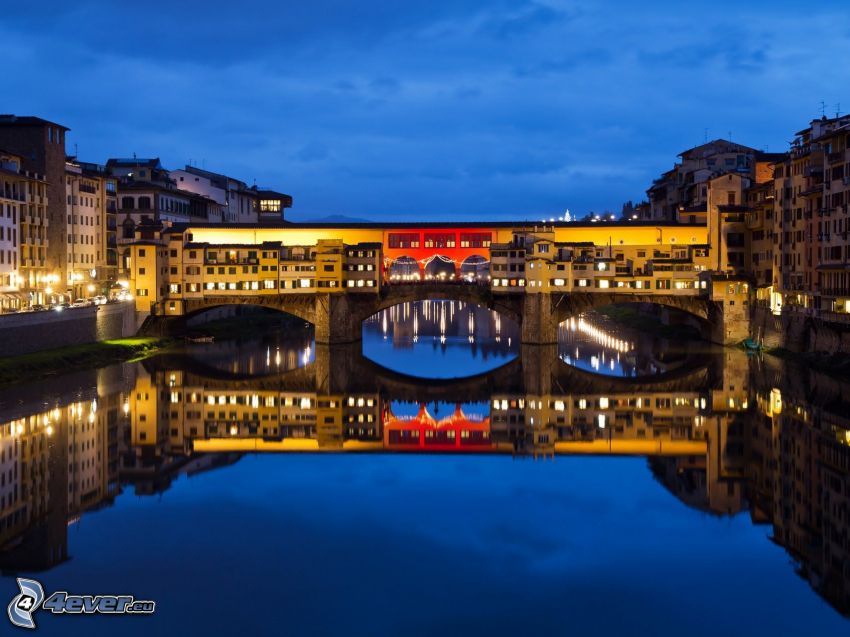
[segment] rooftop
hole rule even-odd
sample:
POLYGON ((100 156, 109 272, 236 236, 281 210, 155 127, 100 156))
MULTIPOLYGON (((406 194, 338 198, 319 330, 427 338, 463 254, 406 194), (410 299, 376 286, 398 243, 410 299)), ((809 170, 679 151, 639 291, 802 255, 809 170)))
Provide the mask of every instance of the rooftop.
POLYGON ((65 131, 70 130, 70 129, 62 125, 34 116, 19 116, 11 114, 0 114, 0 126, 20 126, 24 127, 45 126, 50 126, 59 128, 65 131))
POLYGON ((602 227, 618 228, 637 227, 698 227, 704 225, 699 223, 676 223, 670 222, 662 223, 652 220, 621 220, 601 222, 549 222, 545 224, 528 221, 501 221, 407 222, 352 222, 330 223, 279 221, 248 225, 239 223, 174 224, 168 232, 183 232, 191 228, 218 229, 337 229, 384 229, 388 230, 403 229, 462 229, 513 228, 531 232, 554 228, 579 228, 602 227))

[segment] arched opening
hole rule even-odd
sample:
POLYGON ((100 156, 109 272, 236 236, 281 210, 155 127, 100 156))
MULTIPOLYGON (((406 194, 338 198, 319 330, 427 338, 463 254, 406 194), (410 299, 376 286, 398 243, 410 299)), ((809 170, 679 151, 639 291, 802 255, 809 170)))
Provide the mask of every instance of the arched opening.
POLYGON ((460 280, 466 282, 484 284, 488 283, 490 278, 489 261, 487 258, 481 255, 471 255, 464 260, 460 267, 460 280))
POLYGON ((365 357, 386 368, 403 374, 424 378, 459 378, 484 373, 500 367, 517 357, 520 346, 520 330, 518 322, 484 306, 460 300, 437 299, 404 302, 381 310, 362 322, 362 352, 365 357))
POLYGON ((413 282, 421 280, 420 266, 417 260, 408 256, 401 256, 394 260, 391 264, 388 271, 388 277, 390 282, 413 282))
POLYGON ((655 376, 684 368, 705 355, 707 346, 703 337, 705 320, 687 312, 659 304, 626 302, 593 308, 569 318, 561 323, 558 328, 559 358, 567 364, 582 370, 609 376, 636 378, 655 376))
POLYGON ((437 254, 432 257, 425 266, 424 271, 424 280, 429 281, 447 282, 456 280, 456 271, 454 261, 447 257, 437 254))
POLYGON ((302 367, 312 362, 315 349, 313 325, 303 319, 279 309, 247 304, 227 304, 198 309, 185 316, 179 329, 187 341, 188 353, 212 368, 235 375, 256 376, 282 372, 302 367))

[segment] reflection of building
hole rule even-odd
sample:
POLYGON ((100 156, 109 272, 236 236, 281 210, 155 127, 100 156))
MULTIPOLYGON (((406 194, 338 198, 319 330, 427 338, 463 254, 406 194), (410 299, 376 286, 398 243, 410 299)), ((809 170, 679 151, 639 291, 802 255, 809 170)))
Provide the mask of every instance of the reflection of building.
MULTIPOLYGON (((275 375, 228 378, 224 370, 213 366, 210 377, 187 369, 139 369, 129 384, 106 376, 99 378, 97 393, 14 417, 0 425, 0 483, 0 566, 32 569, 47 568, 68 557, 67 526, 83 513, 111 502, 122 484, 132 484, 138 494, 163 492, 178 475, 229 466, 244 452, 383 451, 510 453, 544 458, 563 454, 646 455, 655 478, 686 505, 717 515, 735 515, 747 509, 754 523, 772 524, 774 540, 791 554, 814 589, 843 613, 850 613, 850 421, 841 413, 799 402, 779 389, 760 385, 773 378, 768 369, 751 376, 748 359, 730 350, 710 376, 710 386, 688 390, 674 382, 607 386, 613 379, 573 377, 588 387, 557 390, 540 375, 503 391, 499 385, 486 388, 487 402, 452 393, 452 384, 412 386, 397 378, 376 381, 374 391, 325 386, 316 363, 275 375)), ((548 368, 542 359, 533 371, 548 368)))
POLYGON ((59 403, 52 407, 0 422, 0 550, 0 568, 38 570, 52 567, 68 558, 67 529, 83 512, 111 503, 118 490, 117 439, 122 417, 121 405, 123 384, 113 379, 114 371, 101 371, 97 379, 100 398, 93 392, 84 398, 76 394, 71 402, 59 403))
POLYGON ((384 447, 389 450, 435 451, 493 449, 490 439, 490 421, 488 417, 479 417, 465 414, 459 403, 448 417, 437 419, 431 415, 425 405, 421 405, 416 415, 407 417, 395 415, 388 404, 383 417, 384 439, 384 447))
POLYGON ((759 504, 759 513, 764 514, 773 525, 774 540, 788 551, 799 564, 799 574, 810 582, 814 589, 844 614, 850 614, 850 422, 843 413, 837 414, 792 401, 783 401, 780 391, 759 398, 758 425, 750 427, 753 453, 750 458, 753 490, 759 504))

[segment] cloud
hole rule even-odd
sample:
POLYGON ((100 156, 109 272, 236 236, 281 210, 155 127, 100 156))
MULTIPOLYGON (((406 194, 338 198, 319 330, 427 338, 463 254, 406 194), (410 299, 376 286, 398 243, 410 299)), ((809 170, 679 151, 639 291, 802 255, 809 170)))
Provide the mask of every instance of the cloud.
POLYGON ((48 0, 37 8, 19 3, 6 7, 0 30, 17 89, 4 95, 4 111, 38 114, 67 124, 83 159, 97 161, 130 153, 162 157, 166 165, 179 166, 191 158, 212 168, 293 193, 296 215, 396 216, 537 218, 565 210, 618 209, 623 201, 639 199, 653 178, 670 166, 679 151, 702 142, 705 127, 754 146, 783 150, 791 133, 817 114, 818 101, 847 102, 848 68, 835 62, 850 54, 845 5, 829 2, 803 8, 778 0, 770 11, 719 0, 712 12, 660 0, 641 3, 579 0, 437 0, 427 3, 318 1, 311 3, 246 2, 237 9, 223 0, 177 3, 165 15, 118 3, 105 12, 101 3, 85 0, 71 4, 48 0), (807 37, 798 37, 803 20, 807 37))

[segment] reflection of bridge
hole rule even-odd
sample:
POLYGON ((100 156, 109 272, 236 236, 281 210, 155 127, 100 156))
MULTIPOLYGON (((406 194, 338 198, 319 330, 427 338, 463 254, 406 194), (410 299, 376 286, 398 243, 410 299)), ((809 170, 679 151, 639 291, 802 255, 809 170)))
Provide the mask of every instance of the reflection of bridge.
POLYGON ((157 242, 145 241, 130 245, 134 274, 129 285, 137 291, 137 309, 154 313, 143 328, 147 333, 167 331, 186 317, 221 305, 250 304, 280 309, 315 325, 317 342, 335 344, 359 341, 362 321, 378 311, 401 303, 429 299, 453 299, 492 308, 520 323, 522 343, 544 344, 557 342, 557 324, 591 307, 625 302, 661 304, 695 315, 714 342, 732 342, 747 336, 747 283, 713 273, 704 228, 693 226, 650 227, 630 224, 606 227, 573 225, 529 229, 506 223, 487 227, 410 225, 393 229, 366 224, 355 227, 297 226, 252 229, 175 227, 162 236, 168 250, 151 249, 157 242), (440 261, 452 272, 426 281, 419 273, 398 278, 392 270, 402 257, 420 265, 440 261), (458 267, 473 256, 482 261, 472 282, 464 282, 458 267))
MULTIPOLYGON (((653 475, 678 501, 714 515, 748 514, 754 523, 772 525, 768 536, 790 554, 795 570, 823 599, 850 617, 850 579, 846 516, 850 502, 850 427, 847 382, 809 370, 789 370, 780 359, 749 360, 741 352, 726 350, 707 367, 655 385, 569 372, 556 365, 548 386, 533 386, 543 380, 524 370, 536 361, 520 358, 509 369, 519 380, 506 374, 498 380, 473 379, 491 389, 473 396, 469 387, 452 380, 435 384, 382 372, 381 389, 359 387, 357 378, 345 391, 339 377, 319 381, 333 354, 319 352, 315 366, 286 373, 274 379, 233 376, 176 358, 147 362, 147 369, 115 368, 81 373, 80 382, 48 382, 29 398, 18 390, 0 393, 0 438, 27 451, 29 467, 50 467, 50 472, 11 470, 21 460, 6 453, 6 488, 20 497, 0 499, 0 568, 28 572, 52 567, 69 558, 68 524, 95 508, 109 506, 121 489, 131 485, 138 494, 162 493, 179 475, 227 468, 246 451, 387 450, 489 452, 549 455, 553 453, 647 454, 653 475), (397 403, 403 400, 448 402, 421 419, 415 448, 392 435, 412 420, 397 415, 417 410, 397 403), (477 442, 447 446, 450 436, 437 437, 437 430, 453 428, 459 439, 477 442), (459 401, 468 424, 453 419, 459 401), (484 441, 482 422, 489 416, 489 443, 484 441), (91 389, 81 394, 69 388, 80 385, 91 389), (58 396, 45 407, 45 393, 58 396)), ((574 496, 574 484, 546 493, 553 498, 574 496)), ((552 358, 540 349, 544 368, 552 358)), ((524 356, 533 356, 537 348, 527 347, 524 356)))
POLYGON ((570 453, 685 455, 705 455, 705 436, 698 423, 708 395, 721 384, 718 359, 694 361, 695 365, 650 379, 607 378, 572 368, 558 359, 556 347, 528 347, 513 361, 486 374, 468 378, 431 381, 392 372, 364 358, 357 349, 318 347, 314 362, 298 369, 267 376, 233 375, 183 357, 160 357, 146 362, 150 386, 136 392, 128 410, 135 415, 133 440, 142 447, 164 436, 154 427, 161 397, 170 396, 170 413, 181 421, 170 421, 169 445, 205 452, 331 450, 379 450, 506 451, 537 454, 570 453), (458 406, 448 418, 433 416, 422 408, 414 419, 395 416, 391 403, 398 402, 481 405, 486 413, 463 413, 458 406))
POLYGON ((458 378, 433 380, 400 373, 377 364, 363 355, 359 344, 343 346, 317 346, 314 360, 308 364, 282 373, 258 374, 234 374, 185 355, 164 354, 144 361, 143 365, 153 374, 179 369, 183 377, 192 383, 212 389, 266 390, 299 391, 331 394, 378 393, 391 399, 415 402, 449 402, 488 401, 492 394, 502 392, 525 393, 575 392, 596 393, 614 393, 656 391, 705 391, 717 385, 722 362, 717 355, 696 355, 676 370, 646 377, 629 377, 609 376, 588 372, 564 363, 558 356, 557 346, 529 346, 522 349, 515 359, 489 372, 458 378))

